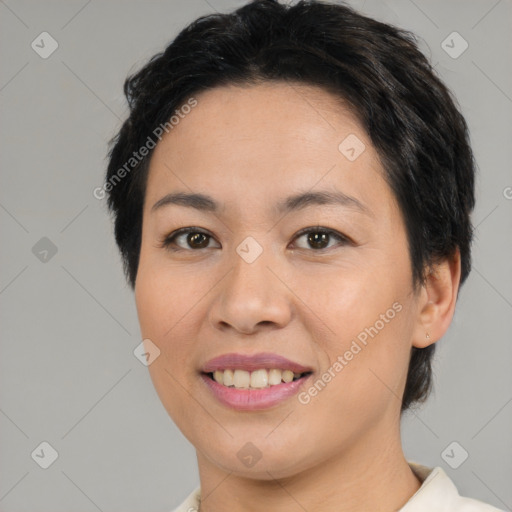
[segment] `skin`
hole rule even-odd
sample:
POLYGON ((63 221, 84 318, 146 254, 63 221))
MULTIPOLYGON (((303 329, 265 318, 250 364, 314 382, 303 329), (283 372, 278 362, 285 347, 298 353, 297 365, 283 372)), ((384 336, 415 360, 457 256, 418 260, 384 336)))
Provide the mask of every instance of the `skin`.
POLYGON ((420 486, 405 460, 400 441, 400 401, 404 388, 411 346, 424 347, 442 337, 452 320, 460 278, 459 253, 433 267, 425 284, 414 290, 404 222, 392 192, 384 179, 379 158, 362 126, 340 100, 319 88, 296 84, 267 83, 246 87, 223 86, 198 94, 198 105, 158 143, 151 158, 143 215, 142 243, 135 295, 142 336, 152 341, 162 353, 148 368, 157 392, 169 415, 196 449, 203 497, 201 512, 221 512, 227 502, 233 511, 392 511, 402 507, 420 486), (301 404, 295 396, 266 411, 235 411, 219 403, 200 379, 199 368, 211 358, 230 352, 246 353, 273 352, 313 368, 315 381, 350 348, 352 341, 397 302, 403 307, 333 379, 307 404, 301 404), (314 205, 285 215, 276 213, 274 204, 297 191, 339 190, 364 204, 367 214, 349 205, 314 205), (168 205, 152 211, 152 206, 167 193, 180 191, 208 194, 224 206, 215 214, 180 205, 168 205), (187 234, 175 239, 176 252, 162 246, 162 240, 178 228, 197 226, 210 235, 203 249, 200 241, 187 244, 187 234), (328 236, 323 251, 308 242, 308 234, 296 237, 298 230, 311 227, 312 237, 318 225, 349 237, 351 244, 328 236), (337 148, 349 134, 355 134, 367 147, 352 163, 337 148), (236 247, 249 235, 264 249, 251 265, 238 255, 236 247), (236 454, 249 441, 261 452, 261 458, 251 469, 243 464, 236 454))

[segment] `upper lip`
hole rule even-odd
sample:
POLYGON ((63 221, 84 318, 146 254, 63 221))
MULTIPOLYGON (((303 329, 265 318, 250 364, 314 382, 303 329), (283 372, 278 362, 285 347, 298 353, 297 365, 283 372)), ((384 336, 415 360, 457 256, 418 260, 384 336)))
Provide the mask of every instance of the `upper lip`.
POLYGON ((271 353, 262 353, 251 355, 235 353, 229 353, 214 358, 205 363, 201 371, 205 373, 210 373, 219 370, 231 369, 234 370, 239 369, 251 372, 260 369, 274 369, 290 370, 296 373, 304 373, 313 371, 312 369, 279 355, 271 353))

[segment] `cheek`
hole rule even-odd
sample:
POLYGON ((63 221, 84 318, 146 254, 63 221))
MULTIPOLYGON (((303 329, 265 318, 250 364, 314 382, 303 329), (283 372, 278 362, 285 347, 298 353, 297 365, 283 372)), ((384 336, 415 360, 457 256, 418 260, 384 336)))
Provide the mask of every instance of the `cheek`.
POLYGON ((311 333, 323 325, 322 331, 326 331, 324 342, 330 346, 329 352, 343 350, 346 343, 360 334, 364 339, 366 329, 377 323, 377 331, 389 331, 390 324, 396 324, 395 319, 404 314, 397 312, 395 308, 400 309, 400 297, 405 297, 407 292, 407 280, 398 275, 393 275, 392 269, 374 265, 364 264, 360 261, 356 264, 339 266, 311 271, 296 271, 287 281, 293 283, 293 292, 300 300, 298 306, 301 310, 311 310, 315 324, 310 326, 311 333))
POLYGON ((360 417, 362 421, 377 420, 387 410, 395 414, 400 405, 400 401, 407 373, 410 351, 411 322, 406 306, 401 302, 394 302, 395 308, 389 303, 387 308, 377 309, 373 318, 369 317, 367 323, 357 330, 351 330, 351 334, 343 341, 343 348, 336 353, 336 360, 340 354, 343 368, 340 372, 335 391, 336 399, 342 405, 341 409, 356 417, 360 417))
POLYGON ((198 301, 205 293, 205 285, 203 280, 199 279, 194 269, 183 267, 179 269, 169 267, 161 261, 162 257, 144 257, 142 253, 136 283, 135 298, 142 334, 148 337, 154 337, 162 342, 166 339, 172 338, 173 331, 180 330, 190 316, 194 316, 194 307, 198 301))
POLYGON ((160 271, 156 271, 141 258, 135 291, 135 298, 141 333, 143 339, 150 339, 160 350, 159 356, 147 367, 155 389, 162 403, 169 415, 183 432, 187 432, 187 427, 193 420, 186 411, 191 408, 186 406, 191 397, 186 390, 190 376, 190 354, 193 349, 193 337, 186 335, 183 330, 184 322, 179 320, 187 318, 186 313, 192 309, 188 302, 188 297, 194 296, 194 291, 188 287, 184 287, 179 278, 171 280, 160 271))
POLYGON ((166 367, 173 375, 178 371, 184 368, 187 354, 187 337, 179 332, 183 325, 178 321, 186 315, 186 309, 190 310, 187 299, 189 292, 187 287, 183 288, 179 280, 170 280, 161 272, 156 270, 154 266, 148 265, 141 257, 135 291, 135 300, 142 338, 151 340, 160 349, 160 355, 148 368, 158 391, 160 387, 172 385, 166 367), (171 343, 179 335, 180 343, 171 343))
POLYGON ((360 272, 331 279, 327 293, 319 301, 311 295, 309 300, 318 308, 319 315, 332 331, 317 341, 328 356, 328 360, 319 377, 331 381, 323 388, 321 383, 317 386, 321 391, 311 390, 319 400, 317 411, 320 417, 329 412, 321 421, 331 421, 330 414, 338 417, 337 425, 346 424, 347 418, 358 418, 363 422, 377 419, 389 407, 395 412, 400 405, 400 399, 407 372, 410 352, 414 310, 410 303, 408 274, 403 278, 399 273, 393 274, 389 268, 387 273, 382 272, 370 273, 360 272), (324 393, 323 389, 330 389, 324 393))

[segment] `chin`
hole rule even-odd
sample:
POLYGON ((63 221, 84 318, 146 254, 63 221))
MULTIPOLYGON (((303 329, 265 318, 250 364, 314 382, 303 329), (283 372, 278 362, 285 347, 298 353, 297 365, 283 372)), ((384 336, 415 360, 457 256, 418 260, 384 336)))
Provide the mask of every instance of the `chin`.
POLYGON ((252 479, 266 481, 291 477, 312 467, 319 463, 320 454, 315 449, 315 445, 309 448, 302 443, 292 442, 285 444, 283 438, 277 438, 271 441, 263 436, 253 441, 248 440, 248 436, 235 436, 231 438, 227 433, 221 441, 217 438, 209 440, 204 438, 190 440, 196 447, 201 457, 206 457, 210 463, 222 470, 235 476, 252 479), (301 452, 296 448, 301 446, 301 452))

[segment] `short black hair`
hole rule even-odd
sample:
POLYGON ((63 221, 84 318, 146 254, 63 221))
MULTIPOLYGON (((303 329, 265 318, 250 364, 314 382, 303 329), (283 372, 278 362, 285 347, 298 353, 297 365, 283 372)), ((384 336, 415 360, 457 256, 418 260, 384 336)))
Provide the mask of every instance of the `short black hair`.
MULTIPOLYGON (((125 80, 124 90, 130 110, 129 116, 111 142, 105 189, 108 194, 108 206, 115 220, 115 237, 122 256, 125 272, 131 287, 135 287, 141 242, 142 212, 151 152, 127 170, 126 164, 137 150, 145 145, 158 126, 165 125, 177 110, 195 94, 222 85, 249 86, 264 82, 300 83, 319 87, 335 95, 349 105, 365 129, 378 153, 385 171, 385 178, 396 198, 406 227, 414 287, 424 282, 426 269, 435 262, 453 256, 458 247, 461 259, 461 286, 471 269, 470 249, 473 232, 470 216, 474 206, 474 162, 467 125, 453 97, 418 47, 417 39, 412 33, 362 15, 347 5, 309 0, 286 6, 275 0, 254 0, 231 13, 202 16, 183 29, 164 51, 153 56, 143 68, 125 80)), ((402 412, 413 403, 424 401, 431 390, 434 343, 424 349, 412 348, 406 386, 402 402, 402 412)))

